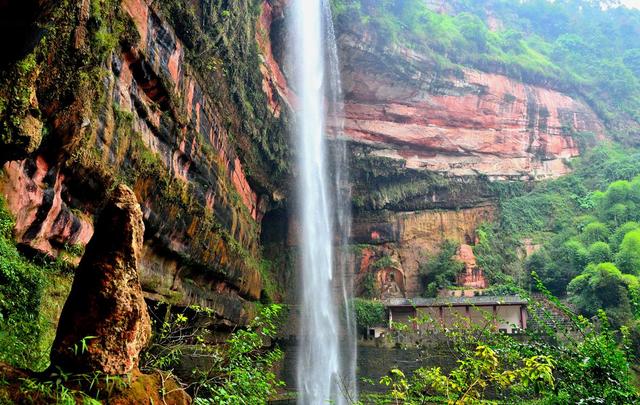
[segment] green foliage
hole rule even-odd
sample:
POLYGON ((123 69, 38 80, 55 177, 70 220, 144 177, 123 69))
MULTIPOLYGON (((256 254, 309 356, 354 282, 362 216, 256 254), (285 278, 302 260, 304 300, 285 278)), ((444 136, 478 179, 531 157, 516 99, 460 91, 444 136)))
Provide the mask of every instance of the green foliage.
MULTIPOLYGON (((35 52, 29 54, 19 61, 13 66, 0 73, 0 96, 2 100, 0 103, 0 145, 9 150, 17 146, 24 150, 29 150, 33 145, 33 140, 29 135, 23 136, 21 128, 22 122, 30 112, 31 106, 31 96, 34 89, 34 83, 38 73, 38 58, 35 52)), ((0 155, 8 152, 4 149, 0 155)), ((34 114, 39 116, 39 110, 34 114)))
MULTIPOLYGON (((282 358, 282 351, 278 348, 265 348, 265 342, 274 337, 281 321, 283 308, 279 305, 273 304, 261 308, 258 316, 245 328, 235 331, 222 346, 212 344, 208 340, 209 333, 204 318, 215 316, 212 310, 195 306, 184 309, 180 312, 172 312, 170 308, 164 307, 165 316, 158 326, 159 318, 155 320, 157 328, 151 346, 141 355, 141 369, 148 371, 156 369, 171 371, 178 365, 184 356, 203 357, 207 359, 206 366, 197 367, 192 371, 194 381, 188 386, 196 404, 266 404, 280 383, 273 372, 273 367, 282 358)), ((158 307, 154 313, 157 317, 162 312, 158 307)))
POLYGON ((588 259, 590 263, 603 263, 611 261, 611 250, 608 244, 602 241, 598 241, 589 246, 588 251, 588 259))
POLYGON ((631 221, 619 226, 610 238, 610 248, 613 250, 618 250, 624 238, 629 232, 634 231, 640 229, 640 223, 633 221, 631 221))
POLYGON ((385 323, 386 317, 386 310, 384 304, 378 301, 356 298, 352 300, 356 319, 356 323, 359 330, 365 332, 368 327, 381 325, 385 323))
POLYGON ((200 404, 227 404, 231 405, 240 404, 266 404, 271 396, 275 393, 275 388, 280 384, 271 368, 282 358, 282 353, 279 349, 267 350, 263 348, 265 338, 274 338, 277 332, 277 327, 276 323, 282 308, 276 304, 262 308, 259 316, 254 319, 246 329, 242 329, 234 333, 227 341, 227 349, 223 366, 219 372, 223 377, 212 378, 210 371, 200 373, 205 379, 202 385, 202 389, 196 398, 195 403, 200 404))
POLYGON ((628 282, 618 268, 613 263, 601 263, 596 265, 591 263, 582 274, 574 278, 569 284, 567 288, 571 302, 575 305, 579 312, 590 317, 595 316, 599 310, 605 310, 614 324, 618 327, 628 322, 633 317, 629 294, 628 282))
POLYGON ((521 365, 514 369, 505 369, 505 365, 498 352, 485 345, 478 345, 472 355, 458 361, 458 367, 452 370, 448 375, 444 375, 440 367, 428 369, 421 368, 416 371, 411 379, 407 380, 401 370, 393 369, 389 375, 382 378, 380 383, 391 388, 389 395, 396 400, 402 400, 410 404, 424 403, 434 396, 444 397, 447 404, 469 404, 485 402, 487 391, 513 389, 531 389, 537 393, 548 391, 551 392, 554 387, 554 360, 549 355, 538 355, 522 359, 521 365))
POLYGON ((615 259, 617 266, 625 273, 632 274, 637 276, 640 275, 640 230, 636 230, 630 232, 625 235, 615 259))
POLYGON ((569 220, 573 215, 571 208, 574 204, 571 195, 554 192, 549 192, 546 190, 534 190, 533 192, 524 196, 506 200, 501 203, 501 228, 508 232, 519 234, 528 233, 545 230, 557 230, 562 228, 569 220))
POLYGON ((492 283, 514 285, 527 289, 536 285, 528 285, 529 280, 525 275, 534 270, 553 294, 564 296, 571 282, 570 297, 583 315, 595 316, 598 309, 603 308, 616 326, 631 322, 637 315, 637 277, 640 273, 640 209, 640 156, 635 148, 623 150, 614 145, 602 144, 576 161, 574 173, 556 180, 538 183, 530 192, 501 199, 498 221, 494 224, 481 226, 477 232, 479 241, 474 249, 478 263, 485 271, 492 283), (539 247, 523 261, 517 254, 524 240, 539 247))
POLYGON ((379 293, 376 281, 375 274, 372 272, 368 272, 363 281, 363 292, 362 297, 368 299, 377 298, 379 295, 379 293))
MULTIPOLYGON (((640 213, 636 206, 640 198, 640 179, 636 178, 640 172, 640 156, 634 148, 621 149, 615 145, 601 144, 576 161, 574 173, 559 179, 539 183, 528 193, 513 197, 503 198, 500 202, 500 212, 497 224, 482 227, 477 231, 480 242, 474 249, 479 264, 489 275, 492 282, 507 283, 514 282, 525 288, 527 280, 517 253, 523 239, 530 239, 533 243, 542 245, 542 249, 527 258, 524 267, 527 271, 535 270, 554 294, 563 295, 568 283, 583 271, 588 264, 614 260, 625 235, 636 228, 640 213), (601 243, 593 245, 598 242, 608 243, 610 250, 609 255, 601 243)), ((631 249, 626 249, 628 260, 632 257, 631 249)))
POLYGON ((452 241, 445 241, 440 248, 439 252, 435 255, 428 258, 426 262, 420 265, 420 272, 424 289, 424 296, 435 297, 438 290, 452 285, 455 281, 456 277, 464 268, 464 264, 455 258, 459 244, 452 241))
POLYGON ((20 390, 24 403, 48 403, 60 405, 74 405, 78 404, 89 405, 99 405, 104 403, 97 398, 108 398, 116 392, 128 387, 131 382, 128 376, 113 376, 97 372, 85 374, 77 374, 65 373, 59 369, 39 378, 26 378, 21 380, 20 390))
POLYGON ((20 367, 40 367, 43 360, 43 354, 34 349, 38 344, 41 327, 38 316, 39 308, 45 281, 45 273, 42 269, 34 265, 21 256, 11 238, 11 233, 13 229, 13 220, 6 208, 4 201, 0 197, 0 360, 20 367))
POLYGON ((527 258, 525 266, 528 272, 534 271, 538 273, 543 282, 554 294, 563 295, 567 284, 584 269, 584 266, 588 263, 589 255, 587 250, 581 242, 577 240, 564 241, 565 237, 563 234, 558 236, 554 236, 552 240, 541 249, 527 258))
POLYGON ((274 263, 266 259, 262 258, 259 263, 259 268, 262 280, 263 286, 263 290, 261 300, 264 303, 270 303, 277 300, 277 297, 282 296, 283 292, 280 286, 275 279, 274 272, 275 274, 274 263))
POLYGON ((594 222, 586 225, 582 232, 580 236, 582 242, 588 246, 597 242, 604 242, 608 240, 610 233, 609 229, 605 224, 598 222, 594 222))
POLYGON ((372 268, 376 270, 382 269, 395 266, 396 264, 393 259, 389 256, 384 256, 378 260, 374 263, 373 262, 372 268))
POLYGON ((557 324, 553 327, 528 328, 525 337, 502 334, 485 325, 493 325, 495 321, 491 313, 486 315, 487 324, 469 323, 462 320, 446 326, 425 316, 414 320, 421 330, 418 335, 406 327, 401 333, 413 336, 398 336, 397 342, 405 342, 402 347, 413 347, 418 350, 420 361, 432 361, 446 356, 456 360, 457 367, 445 374, 440 368, 419 368, 408 378, 404 370, 394 369, 379 382, 387 390, 381 397, 373 398, 375 404, 401 403, 408 404, 440 403, 459 404, 496 403, 532 403, 549 404, 582 403, 636 403, 640 398, 631 381, 629 343, 633 337, 624 327, 618 333, 611 328, 603 311, 597 312, 593 322, 573 313, 546 289, 534 273, 533 278, 551 308, 541 306, 535 301, 530 301, 529 306, 538 309, 529 312, 533 322, 541 326, 553 314, 561 314, 571 324, 570 328, 557 324), (432 341, 438 337, 446 343, 434 350, 432 341))
POLYGON ((477 229, 476 233, 478 240, 473 249, 477 259, 478 266, 483 269, 491 284, 512 284, 516 283, 522 285, 519 279, 523 273, 521 268, 522 266, 517 252, 520 247, 520 242, 513 234, 503 233, 500 229, 498 224, 490 224, 484 223, 477 229))

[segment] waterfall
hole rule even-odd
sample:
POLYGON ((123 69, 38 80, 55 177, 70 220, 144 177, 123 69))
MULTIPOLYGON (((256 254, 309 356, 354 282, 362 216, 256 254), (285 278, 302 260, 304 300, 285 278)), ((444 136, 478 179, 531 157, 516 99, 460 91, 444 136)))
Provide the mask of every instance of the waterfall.
POLYGON ((345 145, 341 137, 341 97, 337 54, 330 8, 328 0, 293 0, 291 17, 293 80, 297 95, 295 139, 298 159, 298 172, 297 197, 299 202, 301 267, 300 318, 297 375, 299 396, 298 404, 346 403, 355 396, 355 327, 348 302, 352 290, 349 277, 345 277, 346 261, 346 249, 350 228, 350 196, 345 145), (330 124, 335 139, 330 161, 327 146, 328 113, 337 121, 330 124))

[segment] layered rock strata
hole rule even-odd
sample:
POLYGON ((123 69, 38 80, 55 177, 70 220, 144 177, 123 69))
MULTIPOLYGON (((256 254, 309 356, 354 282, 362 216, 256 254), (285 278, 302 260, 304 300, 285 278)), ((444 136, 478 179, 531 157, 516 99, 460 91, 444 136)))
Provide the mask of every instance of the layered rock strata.
POLYGON ((288 109, 279 107, 280 96, 263 86, 261 70, 266 68, 258 52, 256 27, 258 16, 252 2, 243 0, 214 6, 197 0, 158 3, 145 0, 126 0, 92 8, 89 0, 73 3, 40 1, 36 12, 24 5, 25 28, 34 39, 7 61, 0 78, 0 98, 13 101, 0 111, 2 135, 0 139, 0 191, 17 219, 15 237, 22 246, 51 257, 87 244, 93 233, 93 218, 100 214, 110 189, 120 182, 127 182, 140 202, 146 226, 145 241, 140 262, 140 278, 147 297, 180 305, 196 304, 212 308, 221 324, 232 326, 245 323, 253 314, 253 303, 262 295, 263 281, 259 268, 261 219, 273 201, 283 198, 288 165, 286 126, 288 109))
POLYGON ((345 98, 345 133, 348 138, 374 147, 373 154, 402 161, 407 168, 437 172, 455 176, 477 175, 482 174, 494 179, 541 179, 562 176, 570 171, 564 160, 580 155, 575 133, 589 132, 601 137, 605 129, 602 122, 590 107, 578 99, 556 90, 524 83, 506 76, 465 68, 455 71, 447 71, 440 68, 429 57, 407 49, 383 49, 367 36, 356 33, 345 33, 340 38, 345 98))

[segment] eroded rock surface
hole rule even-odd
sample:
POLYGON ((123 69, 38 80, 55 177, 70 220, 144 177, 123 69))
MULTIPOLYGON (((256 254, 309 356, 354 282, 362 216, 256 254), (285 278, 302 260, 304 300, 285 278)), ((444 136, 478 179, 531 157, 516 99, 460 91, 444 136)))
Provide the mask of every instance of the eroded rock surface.
POLYGON ((357 218, 353 228, 353 234, 357 243, 369 245, 358 253, 354 259, 356 270, 355 283, 357 292, 363 292, 368 274, 373 273, 377 287, 381 293, 385 288, 385 284, 393 280, 407 298, 419 295, 423 288, 420 282, 420 264, 425 262, 429 256, 435 254, 445 240, 451 240, 464 245, 474 243, 476 230, 482 223, 492 221, 495 216, 496 206, 486 205, 473 208, 450 211, 446 210, 399 213, 390 213, 378 216, 376 222, 371 218, 357 218), (385 257, 392 258, 393 266, 380 266, 385 257))
POLYGON ((539 179, 559 176, 570 172, 563 159, 579 156, 578 145, 572 134, 589 131, 597 136, 603 136, 604 125, 594 111, 581 101, 557 90, 528 84, 506 76, 465 68, 458 72, 441 71, 428 57, 407 49, 382 49, 366 37, 355 34, 345 34, 340 38, 345 92, 345 130, 347 138, 376 147, 374 154, 403 161, 408 168, 445 173, 457 176, 482 174, 498 179, 539 179))
POLYGON ((115 189, 108 204, 101 214, 94 234, 78 267, 70 295, 63 309, 51 355, 52 365, 73 372, 99 371, 111 375, 127 374, 137 367, 139 354, 149 340, 151 333, 150 320, 138 278, 138 265, 143 244, 144 227, 141 209, 132 190, 122 185, 115 189))
POLYGON ((271 56, 270 38, 259 29, 253 1, 245 0, 212 4, 200 1, 157 2, 150 0, 126 0, 90 7, 90 2, 29 1, 29 15, 24 27, 35 39, 21 48, 13 63, 29 55, 28 69, 11 68, 0 82, 0 98, 15 100, 14 89, 24 90, 20 104, 0 112, 0 120, 16 121, 15 128, 0 140, 0 193, 16 218, 15 238, 23 249, 54 258, 84 247, 93 234, 93 221, 102 209, 108 191, 122 181, 131 187, 141 205, 147 232, 139 274, 147 298, 182 306, 197 305, 213 309, 216 319, 227 328, 247 324, 265 287, 259 267, 261 222, 273 201, 285 199, 289 163, 286 124, 290 113, 276 82, 271 83, 260 74, 276 67, 271 56), (110 32, 108 44, 95 38, 102 32, 110 32), (46 44, 38 40, 47 31, 46 44))

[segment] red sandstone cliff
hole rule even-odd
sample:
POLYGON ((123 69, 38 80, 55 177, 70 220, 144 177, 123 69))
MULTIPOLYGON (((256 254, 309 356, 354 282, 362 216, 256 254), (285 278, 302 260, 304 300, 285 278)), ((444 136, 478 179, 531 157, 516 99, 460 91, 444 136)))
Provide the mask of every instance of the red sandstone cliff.
MULTIPOLYGON (((580 99, 566 93, 539 85, 527 84, 515 78, 464 67, 459 70, 443 70, 429 57, 401 47, 388 48, 356 23, 337 29, 344 95, 344 135, 350 142, 355 212, 353 231, 354 242, 371 245, 362 256, 354 259, 354 267, 360 267, 359 282, 368 274, 377 271, 378 289, 385 275, 373 265, 372 257, 394 257, 399 264, 392 270, 403 279, 395 281, 408 296, 420 293, 419 264, 447 238, 462 243, 473 243, 476 227, 494 217, 496 195, 489 181, 520 180, 529 181, 562 176, 570 171, 567 161, 580 153, 574 134, 587 131, 603 138, 604 125, 594 111, 580 99)), ((264 57, 263 88, 286 99, 295 109, 295 96, 286 83, 286 56, 273 44, 289 35, 283 22, 283 0, 264 3, 261 11, 259 43, 264 57)))
POLYGON ((256 49, 256 21, 247 0, 224 6, 227 13, 196 0, 161 5, 149 0, 125 0, 93 10, 88 0, 71 4, 50 2, 37 13, 17 8, 27 30, 34 30, 35 25, 56 27, 46 38, 23 45, 27 60, 23 53, 1 67, 0 97, 8 100, 17 89, 27 89, 29 97, 0 110, 0 117, 9 129, 0 141, 0 192, 16 217, 15 237, 21 245, 53 257, 75 245, 85 246, 93 234, 93 225, 114 185, 126 181, 141 203, 146 229, 139 276, 147 297, 182 305, 196 304, 213 308, 220 321, 227 324, 244 323, 254 311, 251 302, 261 298, 263 280, 257 265, 260 257, 260 222, 271 200, 279 198, 287 165, 286 113, 279 110, 280 96, 269 93, 269 88, 262 88, 260 69, 265 68, 256 49), (213 44, 214 29, 219 43, 213 44))
MULTIPOLYGON (((391 49, 379 44, 373 34, 362 30, 357 23, 349 27, 350 31, 338 34, 344 95, 345 135, 349 140, 374 147, 371 155, 391 158, 402 162, 406 168, 463 176, 483 174, 495 179, 539 179, 557 177, 569 172, 565 160, 579 155, 578 145, 572 134, 579 132, 591 132, 602 138, 604 130, 603 123, 590 107, 574 96, 552 89, 524 83, 514 78, 467 68, 454 72, 440 69, 433 59, 409 49, 398 47, 391 49)), ((264 89, 290 99, 294 96, 287 85, 283 67, 284 56, 272 49, 270 38, 287 35, 283 22, 283 6, 281 1, 264 3, 260 20, 260 45, 265 59, 264 72, 264 89)))
POLYGON ((375 147, 373 154, 403 161, 407 168, 434 171, 456 176, 484 174, 497 179, 537 179, 561 176, 569 171, 563 160, 579 155, 577 144, 571 134, 577 132, 592 132, 602 137, 604 127, 595 113, 580 100, 554 90, 526 84, 505 76, 466 68, 456 74, 440 71, 428 57, 406 49, 381 49, 364 36, 348 33, 340 37, 345 97, 345 130, 347 138, 375 147))

